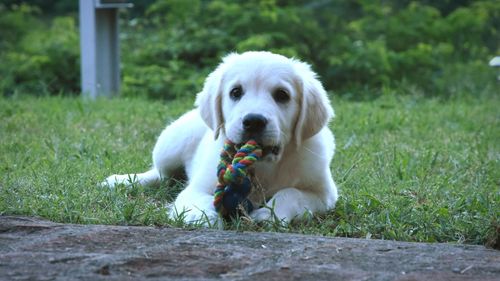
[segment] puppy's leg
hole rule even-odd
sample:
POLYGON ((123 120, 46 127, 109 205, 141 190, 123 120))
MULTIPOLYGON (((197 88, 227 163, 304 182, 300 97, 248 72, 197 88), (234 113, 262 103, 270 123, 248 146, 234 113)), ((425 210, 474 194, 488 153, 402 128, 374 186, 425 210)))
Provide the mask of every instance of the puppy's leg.
POLYGON ((276 193, 266 204, 266 207, 261 208, 254 211, 249 215, 256 221, 266 221, 275 219, 282 223, 287 223, 296 217, 298 218, 304 215, 308 215, 317 212, 325 211, 327 208, 320 195, 310 192, 304 191, 294 188, 285 188, 276 193))
POLYGON ((129 186, 133 184, 139 184, 145 186, 153 186, 158 184, 160 180, 160 176, 157 171, 155 168, 143 173, 135 174, 114 175, 107 177, 105 181, 101 183, 102 186, 106 186, 113 187, 119 184, 123 184, 129 186))
POLYGON ((170 216, 173 218, 181 218, 186 224, 200 224, 206 226, 216 226, 218 221, 218 215, 213 205, 213 194, 199 190, 193 186, 188 186, 179 194, 170 210, 170 216))
POLYGON ((276 219, 283 223, 287 223, 295 218, 299 218, 305 215, 309 216, 310 215, 317 212, 324 212, 334 207, 338 196, 337 193, 337 189, 331 177, 323 189, 309 190, 302 190, 295 188, 285 188, 279 191, 266 203, 266 207, 261 208, 254 211, 250 215, 255 221, 263 221, 276 219))
POLYGON ((206 226, 215 226, 218 220, 218 215, 213 205, 213 196, 217 183, 217 165, 219 158, 219 153, 222 146, 222 141, 218 141, 214 142, 213 138, 213 134, 206 134, 202 140, 195 154, 196 155, 193 161, 193 165, 187 173, 191 175, 187 187, 178 195, 170 211, 170 215, 174 218, 180 218, 187 223, 200 223, 206 226))

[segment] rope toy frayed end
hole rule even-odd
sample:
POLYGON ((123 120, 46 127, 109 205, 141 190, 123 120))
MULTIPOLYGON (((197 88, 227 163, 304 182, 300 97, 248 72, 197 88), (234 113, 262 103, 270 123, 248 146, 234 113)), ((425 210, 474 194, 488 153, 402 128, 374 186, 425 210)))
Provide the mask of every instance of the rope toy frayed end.
POLYGON ((222 217, 226 219, 236 215, 240 206, 249 214, 253 209, 253 205, 247 198, 251 191, 252 185, 248 169, 251 166, 262 157, 262 149, 255 140, 250 140, 242 145, 237 145, 226 139, 220 155, 220 161, 217 168, 218 184, 214 196, 214 205, 216 210, 222 217))

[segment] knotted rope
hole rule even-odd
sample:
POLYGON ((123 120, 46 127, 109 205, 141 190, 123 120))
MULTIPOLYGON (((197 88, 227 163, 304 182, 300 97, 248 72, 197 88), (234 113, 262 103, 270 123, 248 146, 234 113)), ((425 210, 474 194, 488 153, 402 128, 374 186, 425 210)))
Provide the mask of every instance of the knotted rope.
POLYGON ((217 168, 218 184, 214 196, 214 205, 217 212, 226 219, 236 214, 240 204, 247 212, 251 212, 253 209, 252 203, 247 198, 251 190, 252 184, 249 176, 248 169, 252 164, 261 158, 262 154, 262 149, 255 140, 249 140, 244 144, 237 145, 226 139, 220 155, 220 161, 217 168))

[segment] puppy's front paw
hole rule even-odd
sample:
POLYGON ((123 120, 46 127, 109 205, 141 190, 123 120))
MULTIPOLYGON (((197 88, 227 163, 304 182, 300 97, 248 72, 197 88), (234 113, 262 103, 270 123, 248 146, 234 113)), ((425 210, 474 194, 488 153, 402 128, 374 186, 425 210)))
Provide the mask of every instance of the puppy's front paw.
POLYGON ((276 224, 285 225, 291 220, 285 215, 281 214, 274 209, 273 209, 269 207, 264 207, 253 211, 250 215, 250 216, 254 221, 259 222, 269 223, 276 224))
POLYGON ((195 206, 179 206, 174 204, 170 209, 169 213, 171 218, 176 219, 181 219, 185 224, 200 225, 204 227, 217 227, 220 222, 219 217, 216 211, 209 208, 203 210, 195 206))
POLYGON ((273 218, 271 209, 267 208, 264 207, 256 210, 251 213, 250 216, 254 221, 260 222, 265 221, 269 221, 273 218))

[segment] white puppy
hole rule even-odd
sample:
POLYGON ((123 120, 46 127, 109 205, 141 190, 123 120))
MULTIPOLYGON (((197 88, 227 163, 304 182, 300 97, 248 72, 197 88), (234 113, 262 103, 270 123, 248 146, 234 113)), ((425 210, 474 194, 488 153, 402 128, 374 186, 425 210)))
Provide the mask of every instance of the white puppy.
POLYGON ((128 184, 131 178, 143 185, 157 184, 162 179, 171 176, 174 171, 184 168, 188 177, 188 185, 176 198, 171 215, 183 213, 185 222, 189 223, 203 221, 213 223, 219 219, 213 204, 213 196, 217 183, 217 167, 220 152, 226 138, 237 144, 254 137, 263 147, 263 158, 254 164, 254 181, 260 188, 249 196, 255 206, 260 206, 249 215, 257 221, 268 220, 275 216, 283 222, 287 222, 306 213, 323 212, 333 208, 337 199, 337 191, 329 166, 335 150, 334 138, 327 125, 334 113, 325 90, 308 64, 267 52, 247 52, 242 54, 231 54, 225 57, 222 62, 206 80, 202 92, 198 94, 195 109, 186 113, 163 130, 153 150, 153 168, 145 173, 129 175, 114 175, 107 178, 105 183, 111 186, 121 183, 128 184))

